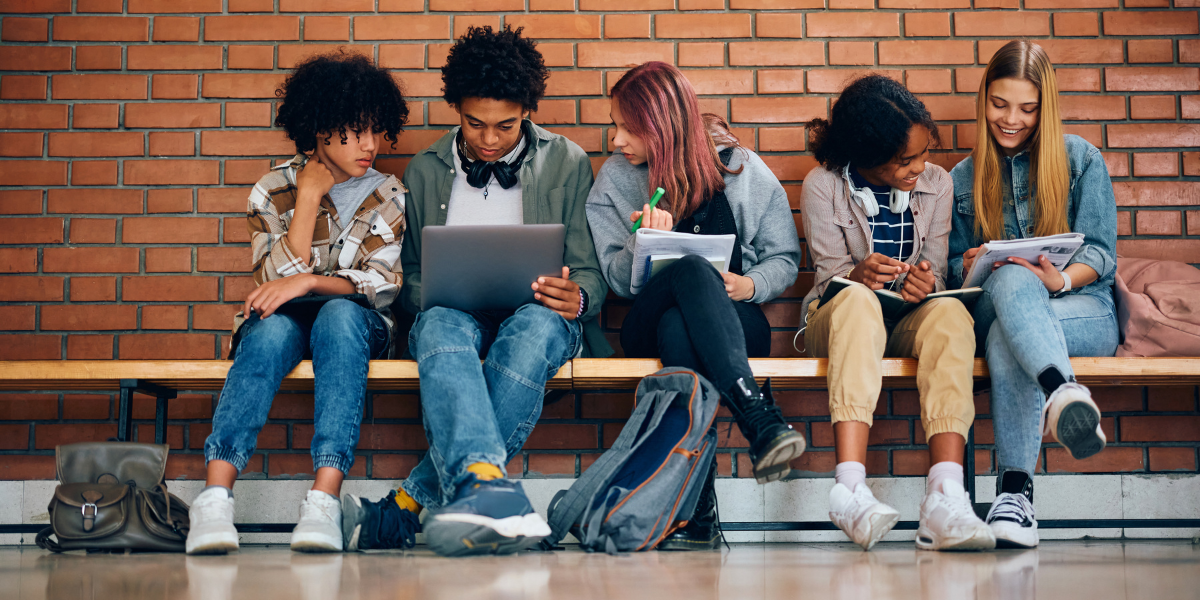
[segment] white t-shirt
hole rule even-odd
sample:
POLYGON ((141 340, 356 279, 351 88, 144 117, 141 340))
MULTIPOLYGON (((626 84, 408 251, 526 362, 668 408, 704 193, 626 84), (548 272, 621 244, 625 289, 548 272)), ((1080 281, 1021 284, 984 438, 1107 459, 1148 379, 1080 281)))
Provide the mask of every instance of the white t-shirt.
MULTIPOLYGON (((467 181, 457 150, 452 152, 454 158, 455 172, 447 214, 446 225, 523 225, 522 185, 519 181, 509 189, 502 188, 493 176, 484 188, 474 188, 467 181)), ((526 142, 523 135, 521 140, 512 151, 499 160, 511 163, 523 150, 526 142)))

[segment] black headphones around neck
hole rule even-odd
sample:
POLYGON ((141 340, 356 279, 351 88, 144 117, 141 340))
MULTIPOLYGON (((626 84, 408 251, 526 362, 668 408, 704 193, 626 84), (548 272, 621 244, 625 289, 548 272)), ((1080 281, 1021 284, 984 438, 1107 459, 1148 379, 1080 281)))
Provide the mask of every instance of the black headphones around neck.
POLYGON ((499 160, 491 162, 471 160, 464 151, 464 144, 461 129, 458 135, 455 144, 461 164, 461 168, 466 176, 467 183, 473 188, 484 189, 493 176, 502 189, 509 189, 519 181, 519 171, 532 143, 532 137, 526 125, 522 121, 522 135, 525 139, 525 144, 518 156, 510 163, 499 160))

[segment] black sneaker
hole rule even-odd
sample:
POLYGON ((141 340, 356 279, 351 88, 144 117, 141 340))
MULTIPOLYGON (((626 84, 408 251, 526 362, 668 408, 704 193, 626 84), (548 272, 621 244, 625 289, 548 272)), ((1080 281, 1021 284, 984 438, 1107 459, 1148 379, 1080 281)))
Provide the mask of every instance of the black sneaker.
POLYGON ((383 500, 375 502, 365 500, 353 494, 345 494, 342 499, 342 531, 345 551, 413 548, 416 542, 415 534, 422 530, 417 515, 410 511, 401 508, 395 501, 396 491, 392 490, 383 500))
POLYGON ((432 511, 424 526, 426 543, 436 553, 443 556, 461 556, 485 554, 509 554, 532 548, 552 532, 545 521, 533 508, 519 483, 507 479, 481 480, 471 474, 469 479, 460 485, 454 501, 439 509, 432 511))
POLYGON ((1022 471, 1009 470, 1002 477, 1000 489, 986 517, 986 521, 995 535, 997 548, 1035 548, 1039 541, 1034 509, 1032 504, 1033 486, 1031 477, 1022 471))
POLYGON ((669 551, 713 550, 719 548, 721 534, 715 490, 716 462, 715 459, 710 467, 707 479, 701 491, 692 518, 683 526, 668 536, 656 547, 660 550, 669 551))
POLYGON ((755 478, 761 484, 781 479, 790 473, 790 461, 798 457, 804 452, 806 445, 803 435, 796 431, 783 419, 781 411, 774 401, 770 389, 770 380, 760 390, 753 379, 747 380, 739 377, 735 386, 722 395, 743 434, 748 440, 755 478))

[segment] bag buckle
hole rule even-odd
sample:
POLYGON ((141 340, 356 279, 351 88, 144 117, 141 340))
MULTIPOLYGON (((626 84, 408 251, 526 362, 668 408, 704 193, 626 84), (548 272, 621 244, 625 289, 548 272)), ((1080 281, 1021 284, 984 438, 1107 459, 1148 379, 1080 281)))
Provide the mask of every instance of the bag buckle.
POLYGON ((83 525, 84 531, 91 531, 93 527, 95 519, 98 513, 98 508, 96 504, 92 503, 86 503, 81 506, 81 513, 83 517, 83 525), (91 514, 87 511, 89 506, 91 509, 91 514))

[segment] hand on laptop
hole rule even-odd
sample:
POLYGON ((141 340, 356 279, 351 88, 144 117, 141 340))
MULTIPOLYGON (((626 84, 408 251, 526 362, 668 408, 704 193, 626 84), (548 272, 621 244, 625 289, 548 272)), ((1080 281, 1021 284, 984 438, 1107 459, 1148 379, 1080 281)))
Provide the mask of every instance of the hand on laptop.
POLYGON ((568 320, 575 320, 579 314, 582 300, 579 286, 569 279, 569 270, 565 265, 562 269, 562 278, 545 276, 541 277, 531 285, 535 293, 535 299, 539 301, 545 306, 568 320))

